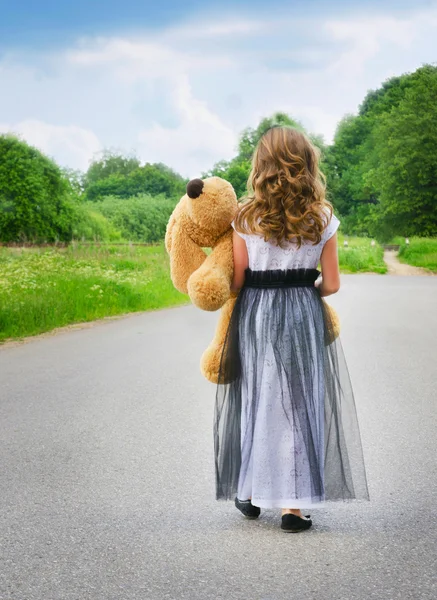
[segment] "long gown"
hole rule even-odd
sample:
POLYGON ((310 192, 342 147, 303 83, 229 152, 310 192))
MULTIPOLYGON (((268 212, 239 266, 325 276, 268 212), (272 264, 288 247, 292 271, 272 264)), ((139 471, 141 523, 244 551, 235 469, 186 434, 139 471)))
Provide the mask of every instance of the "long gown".
POLYGON ((319 244, 304 243, 299 249, 292 241, 283 249, 256 235, 242 235, 247 245, 249 260, 245 284, 238 297, 231 319, 222 355, 219 382, 217 389, 214 424, 214 437, 217 499, 252 499, 252 504, 264 508, 305 508, 330 501, 343 500, 369 499, 361 441, 352 387, 339 338, 333 341, 329 336, 329 315, 314 283, 320 273, 317 269, 324 244, 338 229, 339 220, 333 215, 326 227, 319 244))

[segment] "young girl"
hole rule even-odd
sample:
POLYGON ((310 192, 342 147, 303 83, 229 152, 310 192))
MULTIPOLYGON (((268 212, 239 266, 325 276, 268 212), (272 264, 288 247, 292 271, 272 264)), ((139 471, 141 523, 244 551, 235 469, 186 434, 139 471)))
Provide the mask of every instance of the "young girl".
POLYGON ((274 127, 264 134, 255 151, 249 184, 252 194, 242 206, 234 222, 234 269, 233 290, 240 291, 232 316, 222 357, 216 400, 214 431, 217 499, 233 499, 237 508, 248 518, 258 518, 261 509, 282 508, 282 530, 294 532, 308 529, 312 523, 309 517, 302 514, 301 509, 336 500, 368 499, 368 491, 355 405, 347 369, 339 340, 333 340, 330 313, 322 298, 337 292, 340 286, 336 233, 339 223, 325 197, 325 186, 319 168, 319 153, 305 136, 294 128, 274 127), (320 261, 322 277, 317 269, 320 261))

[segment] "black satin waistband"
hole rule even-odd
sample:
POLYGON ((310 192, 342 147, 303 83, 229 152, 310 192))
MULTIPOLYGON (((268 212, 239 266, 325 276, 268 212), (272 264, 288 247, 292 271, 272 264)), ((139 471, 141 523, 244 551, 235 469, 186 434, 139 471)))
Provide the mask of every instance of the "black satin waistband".
POLYGON ((300 269, 253 271, 250 269, 245 269, 245 282, 244 287, 257 288, 276 288, 299 287, 313 287, 315 282, 321 273, 316 269, 310 269, 298 268, 300 269))

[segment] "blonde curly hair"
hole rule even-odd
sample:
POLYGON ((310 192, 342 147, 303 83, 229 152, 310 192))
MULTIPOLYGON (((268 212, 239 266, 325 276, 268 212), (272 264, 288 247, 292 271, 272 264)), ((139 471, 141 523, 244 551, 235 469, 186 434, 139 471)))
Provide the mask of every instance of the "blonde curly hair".
POLYGON ((234 221, 235 229, 241 233, 261 235, 264 239, 283 247, 290 241, 295 241, 300 248, 304 240, 317 244, 321 241, 322 234, 332 215, 332 206, 325 198, 325 179, 319 168, 320 152, 303 133, 291 127, 273 127, 262 136, 255 150, 252 163, 252 169, 248 182, 248 197, 242 205, 234 221))

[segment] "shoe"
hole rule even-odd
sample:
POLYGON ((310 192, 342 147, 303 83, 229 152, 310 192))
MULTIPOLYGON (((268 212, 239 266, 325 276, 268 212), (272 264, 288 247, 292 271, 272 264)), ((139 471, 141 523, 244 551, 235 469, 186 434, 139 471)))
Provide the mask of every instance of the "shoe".
POLYGON ((247 518, 251 519, 255 519, 259 517, 261 511, 259 507, 252 505, 251 500, 243 500, 245 501, 239 500, 237 496, 235 499, 235 505, 238 510, 247 518))
POLYGON ((289 513, 287 513, 282 516, 281 529, 286 532, 290 532, 295 533, 303 531, 308 529, 312 526, 312 522, 309 514, 304 518, 299 517, 296 515, 289 513))

